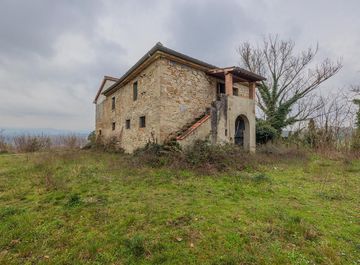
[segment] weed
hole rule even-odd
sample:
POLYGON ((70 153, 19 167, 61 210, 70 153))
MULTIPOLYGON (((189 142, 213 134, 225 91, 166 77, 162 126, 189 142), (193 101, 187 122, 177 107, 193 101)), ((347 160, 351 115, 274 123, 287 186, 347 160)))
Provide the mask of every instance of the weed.
POLYGON ((224 256, 221 256, 215 260, 212 264, 215 265, 234 265, 239 264, 238 261, 238 259, 236 257, 228 255, 224 256))
POLYGON ((7 217, 19 214, 23 212, 24 210, 17 208, 9 206, 8 206, 4 208, 0 208, 0 220, 3 219, 7 218, 7 217))
POLYGON ((81 199, 80 195, 76 194, 72 194, 69 198, 66 204, 67 207, 75 207, 81 204, 81 199))
POLYGON ((186 226, 190 224, 192 220, 192 217, 189 215, 184 215, 179 217, 178 217, 172 220, 169 220, 167 223, 168 225, 176 227, 179 226, 186 226))
POLYGON ((267 175, 263 173, 259 173, 255 175, 252 178, 253 181, 258 183, 263 182, 271 182, 271 178, 267 175))
POLYGON ((146 252, 145 245, 145 241, 143 236, 139 235, 136 235, 131 238, 125 240, 125 245, 132 255, 138 258, 142 257, 144 256, 146 252))
POLYGON ((51 140, 49 137, 45 136, 38 136, 23 135, 19 136, 15 136, 13 139, 14 144, 15 148, 18 152, 34 152, 46 150, 49 150, 51 146, 51 140))

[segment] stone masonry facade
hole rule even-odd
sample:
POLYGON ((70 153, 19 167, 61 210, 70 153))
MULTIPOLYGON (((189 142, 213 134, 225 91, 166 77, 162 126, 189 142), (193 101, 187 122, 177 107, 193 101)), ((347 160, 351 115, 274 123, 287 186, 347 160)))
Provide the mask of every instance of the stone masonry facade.
POLYGON ((144 147, 148 142, 155 142, 161 144, 171 141, 176 140, 185 148, 198 140, 208 140, 213 144, 235 143, 234 138, 241 139, 240 143, 246 150, 255 151, 255 101, 253 95, 255 87, 254 79, 243 81, 245 73, 237 72, 233 69, 215 68, 200 61, 175 52, 157 44, 154 48, 120 79, 104 80, 102 85, 94 102, 96 106, 96 137, 111 138, 116 138, 117 144, 127 152, 131 153, 138 148, 144 147), (233 77, 231 90, 225 85, 229 81, 225 74, 230 73, 233 77))

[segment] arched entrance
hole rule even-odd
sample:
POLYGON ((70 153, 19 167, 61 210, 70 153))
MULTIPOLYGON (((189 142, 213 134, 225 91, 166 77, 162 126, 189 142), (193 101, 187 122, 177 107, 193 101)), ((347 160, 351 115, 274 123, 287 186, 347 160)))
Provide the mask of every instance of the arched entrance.
POLYGON ((244 115, 240 115, 236 118, 235 123, 235 132, 234 136, 235 144, 239 145, 245 148, 246 149, 248 148, 249 140, 249 124, 247 119, 244 115))

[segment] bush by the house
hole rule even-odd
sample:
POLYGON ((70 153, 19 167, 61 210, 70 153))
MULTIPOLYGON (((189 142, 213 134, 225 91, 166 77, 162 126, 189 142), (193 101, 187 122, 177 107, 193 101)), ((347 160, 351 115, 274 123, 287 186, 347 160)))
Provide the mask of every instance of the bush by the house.
POLYGON ((264 144, 275 139, 278 135, 278 134, 277 130, 264 120, 260 119, 257 119, 256 124, 256 140, 257 144, 264 144))

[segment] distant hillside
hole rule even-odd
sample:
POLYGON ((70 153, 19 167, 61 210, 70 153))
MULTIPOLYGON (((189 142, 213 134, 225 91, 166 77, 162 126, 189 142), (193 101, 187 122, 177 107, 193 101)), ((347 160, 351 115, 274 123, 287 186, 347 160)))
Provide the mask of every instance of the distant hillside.
POLYGON ((65 130, 49 128, 1 128, 0 126, 0 131, 4 136, 11 137, 21 135, 40 135, 53 136, 64 135, 75 134, 79 136, 87 136, 90 132, 90 130, 73 130, 75 131, 69 130, 65 130))

